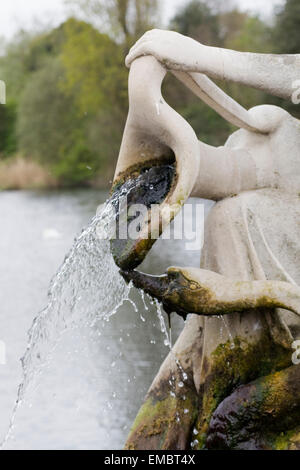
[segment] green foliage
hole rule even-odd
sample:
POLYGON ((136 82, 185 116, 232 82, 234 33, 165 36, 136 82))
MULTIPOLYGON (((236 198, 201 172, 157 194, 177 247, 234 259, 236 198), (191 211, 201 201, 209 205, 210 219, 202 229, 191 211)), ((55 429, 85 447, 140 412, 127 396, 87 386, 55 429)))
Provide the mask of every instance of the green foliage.
POLYGON ((53 173, 58 179, 63 181, 66 185, 71 186, 81 185, 88 182, 92 175, 97 169, 95 160, 95 156, 88 147, 84 136, 75 132, 75 134, 71 135, 69 139, 65 141, 60 149, 60 155, 64 155, 53 167, 53 173))
MULTIPOLYGON (((48 169, 61 185, 77 185, 110 180, 115 167, 128 109, 127 82, 128 72, 124 65, 124 57, 132 43, 148 29, 158 25, 159 1, 149 0, 67 0, 83 9, 91 20, 91 24, 71 18, 59 27, 47 32, 32 34, 21 32, 5 49, 5 54, 0 57, 0 79, 7 83, 7 106, 0 105, 0 158, 11 158, 16 152, 39 162, 48 169)), ((288 0, 278 13, 273 28, 267 25, 257 17, 242 12, 219 0, 191 0, 185 7, 180 9, 171 22, 169 27, 204 43, 243 51, 285 53, 299 53, 300 3, 296 0, 288 0)), ((198 99, 172 76, 168 76, 163 87, 163 93, 167 100, 193 126, 200 140, 212 145, 222 145, 234 128, 198 99)), ((262 92, 232 83, 220 83, 226 92, 247 108, 264 102, 278 104, 300 118, 299 107, 268 96, 262 92)))
POLYGON ((74 20, 70 20, 65 24, 66 40, 62 49, 61 58, 64 69, 65 78, 59 85, 61 91, 68 97, 72 97, 78 119, 85 119, 85 145, 94 156, 94 166, 105 172, 110 167, 112 172, 116 162, 128 108, 128 99, 127 88, 128 72, 124 65, 123 53, 122 48, 106 35, 101 34, 90 25, 74 20))
POLYGON ((70 19, 63 25, 49 34, 36 38, 30 42, 23 60, 23 69, 28 77, 19 100, 17 124, 17 132, 19 148, 22 154, 35 159, 50 169, 52 175, 64 185, 80 185, 97 179, 99 173, 111 175, 115 165, 127 111, 127 70, 123 64, 122 48, 106 35, 100 33, 90 25, 84 22, 70 19))
POLYGON ((91 19, 92 23, 97 25, 101 31, 109 35, 114 40, 122 44, 124 53, 126 53, 131 45, 146 31, 157 25, 159 6, 158 0, 65 0, 66 3, 79 8, 91 19))
POLYGON ((207 2, 197 0, 193 0, 181 9, 171 22, 170 29, 176 30, 180 33, 193 38, 207 45, 220 45, 220 30, 218 26, 218 15, 214 13, 212 9, 208 6, 207 2))
MULTIPOLYGON (((300 4, 298 0, 286 0, 285 5, 277 12, 275 26, 272 32, 273 36, 272 38, 274 46, 274 52, 281 54, 300 54, 300 37, 299 33, 300 27, 300 4)), ((271 102, 284 108, 293 115, 299 119, 300 119, 300 107, 284 100, 273 98, 271 102)))
POLYGON ((230 16, 234 21, 234 18, 237 14, 238 24, 235 29, 232 28, 228 30, 223 42, 224 47, 246 52, 267 53, 271 53, 273 48, 271 41, 271 29, 261 20, 255 16, 250 16, 235 11, 225 14, 230 24, 230 16))
POLYGON ((227 138, 233 130, 233 127, 213 110, 205 104, 196 102, 182 109, 181 114, 191 125, 195 131, 199 139, 205 143, 217 146, 224 145, 227 138))
MULTIPOLYGON (((273 46, 271 40, 271 32, 268 26, 256 16, 249 16, 237 11, 233 11, 226 14, 222 21, 228 22, 230 26, 226 34, 223 39, 223 44, 225 48, 247 52, 268 53, 272 53, 273 46), (236 28, 233 27, 235 22, 236 28)), ((226 92, 247 109, 259 104, 268 102, 271 99, 263 92, 258 90, 232 83, 227 83, 222 85, 226 92)))
POLYGON ((286 54, 300 54, 300 37, 299 33, 300 25, 300 4, 299 0, 286 0, 286 3, 278 13, 277 15, 275 28, 274 33, 274 41, 276 52, 286 54))
POLYGON ((61 57, 65 72, 65 80, 61 85, 61 89, 68 95, 73 95, 81 113, 95 113, 101 109, 109 110, 116 106, 122 109, 126 109, 127 101, 127 79, 128 73, 125 67, 121 48, 106 35, 101 34, 90 25, 71 19, 65 25, 66 40, 63 46, 61 57))
POLYGON ((73 100, 62 93, 59 89, 59 84, 63 76, 63 69, 58 57, 48 61, 47 65, 33 74, 32 75, 25 88, 20 101, 18 113, 17 132, 20 148, 25 155, 32 157, 53 168, 65 157, 63 150, 66 142, 73 142, 73 129, 78 126, 78 119, 74 111, 73 100))
POLYGON ((57 56, 64 41, 64 24, 60 27, 53 30, 48 33, 33 35, 21 31, 8 46, 6 51, 6 55, 0 58, 0 73, 1 79, 6 81, 7 87, 8 100, 18 101, 23 92, 27 81, 31 76, 31 74, 44 67, 49 59, 57 56))
POLYGON ((0 105, 0 154, 2 157, 6 157, 16 152, 17 147, 17 143, 15 130, 16 126, 16 114, 17 106, 15 102, 10 102, 5 105, 0 105))

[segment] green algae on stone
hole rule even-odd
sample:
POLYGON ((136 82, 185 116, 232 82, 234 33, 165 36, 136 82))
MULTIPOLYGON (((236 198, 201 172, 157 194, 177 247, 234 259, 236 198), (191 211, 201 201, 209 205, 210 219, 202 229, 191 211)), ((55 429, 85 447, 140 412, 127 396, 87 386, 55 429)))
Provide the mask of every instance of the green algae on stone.
MULTIPOLYGON (((114 187, 114 191, 111 200, 117 215, 116 221, 117 225, 117 230, 116 237, 111 240, 111 251, 117 265, 124 270, 130 270, 135 268, 141 263, 156 240, 151 234, 150 220, 150 210, 152 205, 161 204, 166 198, 173 187, 176 175, 176 170, 174 165, 170 164, 154 166, 148 168, 136 169, 129 178, 122 180, 124 184, 117 183, 114 187), (129 216, 128 213, 131 207, 142 204, 147 210, 147 217, 140 225, 141 237, 138 236, 133 239, 128 235, 128 228, 130 223, 134 222, 137 216, 129 216), (126 194, 126 199, 125 216, 120 217, 119 199, 126 194)), ((161 234, 161 226, 159 226, 159 235, 161 234)))
POLYGON ((300 391, 298 385, 300 381, 300 367, 292 366, 283 370, 258 379, 240 387, 223 401, 216 410, 210 423, 210 427, 206 444, 210 448, 248 449, 251 442, 251 449, 263 450, 272 449, 277 450, 297 445, 297 431, 291 430, 300 420, 300 391))
POLYGON ((198 449, 205 448, 207 435, 212 415, 220 403, 227 397, 239 386, 250 382, 256 379, 283 369, 291 365, 291 356, 290 351, 279 345, 274 344, 268 333, 265 333, 258 342, 253 343, 248 343, 243 339, 236 337, 234 340, 234 349, 232 341, 220 344, 206 361, 209 361, 207 365, 209 372, 202 390, 200 399, 201 403, 199 414, 196 426, 199 431, 199 442, 198 449))
POLYGON ((196 394, 188 389, 184 394, 172 396, 169 391, 165 398, 158 399, 153 396, 149 396, 141 408, 133 425, 125 447, 127 449, 143 450, 152 449, 160 450, 161 449, 184 449, 188 447, 191 437, 191 432, 192 426, 197 416, 198 404, 196 394))
POLYGON ((300 425, 294 429, 278 433, 270 432, 266 432, 264 436, 264 446, 266 449, 283 451, 290 450, 300 450, 300 425))

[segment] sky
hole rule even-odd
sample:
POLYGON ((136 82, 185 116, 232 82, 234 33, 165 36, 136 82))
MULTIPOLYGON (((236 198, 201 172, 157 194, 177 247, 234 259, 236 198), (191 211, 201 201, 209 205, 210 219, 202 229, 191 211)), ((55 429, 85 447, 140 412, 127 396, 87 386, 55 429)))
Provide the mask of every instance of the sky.
MULTIPOLYGON (((0 36, 9 39, 20 29, 29 29, 33 27, 37 28, 47 26, 58 26, 68 15, 68 11, 64 4, 64 0, 1 0, 0 13, 0 36)), ((285 0, 235 0, 238 5, 243 9, 259 13, 265 16, 270 16, 274 6, 283 2, 285 0)), ((168 19, 171 18, 178 7, 187 3, 187 0, 164 0, 163 15, 164 22, 167 24, 168 19)))

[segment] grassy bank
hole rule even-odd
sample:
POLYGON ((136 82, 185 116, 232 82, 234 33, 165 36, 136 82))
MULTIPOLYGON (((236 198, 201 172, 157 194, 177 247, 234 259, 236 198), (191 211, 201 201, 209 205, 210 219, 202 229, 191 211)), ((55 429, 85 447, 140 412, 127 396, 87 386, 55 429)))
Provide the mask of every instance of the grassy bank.
POLYGON ((0 190, 15 189, 28 189, 51 188, 58 187, 58 183, 50 174, 47 170, 37 163, 35 162, 18 156, 18 157, 0 162, 0 190))
MULTIPOLYGON (((50 170, 35 161, 19 156, 3 160, 0 159, 0 190, 11 190, 34 189, 53 189, 70 187, 66 183, 61 181, 53 176, 50 170)), ((101 189, 110 189, 112 176, 109 172, 91 179, 84 184, 82 183, 77 186, 82 186, 101 189)))

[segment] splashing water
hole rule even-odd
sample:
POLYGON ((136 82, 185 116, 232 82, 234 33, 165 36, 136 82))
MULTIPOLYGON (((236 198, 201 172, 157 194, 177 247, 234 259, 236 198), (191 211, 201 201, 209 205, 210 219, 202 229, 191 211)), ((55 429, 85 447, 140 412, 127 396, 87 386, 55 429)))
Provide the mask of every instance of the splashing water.
POLYGON ((172 335, 168 334, 167 328, 164 317, 163 318, 162 308, 160 303, 156 298, 154 301, 156 308, 158 316, 160 322, 161 330, 165 337, 165 338, 164 342, 165 346, 169 347, 169 348, 171 352, 172 346, 171 340, 171 336, 172 335))
MULTIPOLYGON (((16 403, 13 411, 8 432, 1 444, 1 449, 11 436, 17 411, 24 400, 25 394, 29 386, 34 386, 36 378, 40 376, 42 371, 46 367, 50 356, 63 332, 68 329, 77 328, 81 326, 92 326, 100 319, 107 319, 116 312, 125 300, 132 302, 129 298, 131 284, 127 285, 120 275, 119 271, 112 258, 109 242, 117 215, 113 205, 114 201, 112 197, 97 214, 88 226, 75 241, 73 246, 57 273, 51 282, 48 294, 48 306, 36 316, 28 335, 28 344, 24 355, 21 360, 23 369, 23 380, 19 387, 16 403)), ((127 187, 126 192, 118 194, 118 198, 126 197, 135 185, 127 187)))
MULTIPOLYGON (((22 359, 23 373, 23 380, 19 387, 17 398, 11 419, 9 429, 1 445, 1 449, 11 437, 17 412, 22 403, 26 403, 28 396, 28 389, 35 386, 39 377, 49 364, 51 359, 51 355, 64 331, 85 326, 92 327, 100 320, 108 320, 126 300, 131 303, 137 313, 137 308, 129 296, 132 286, 126 284, 112 258, 109 241, 115 226, 115 220, 120 214, 115 211, 117 201, 112 198, 107 202, 78 237, 57 273, 51 282, 48 295, 48 306, 38 314, 33 323, 28 335, 28 346, 22 359)), ((155 305, 164 339, 164 343, 171 352, 172 346, 171 332, 166 325, 161 306, 158 301, 149 298, 150 302, 155 305)), ((118 207, 124 207, 119 198, 127 197, 129 192, 135 187, 135 182, 127 186, 125 191, 117 195, 119 202, 118 207)), ((175 354, 172 352, 183 383, 187 380, 187 376, 175 354)), ((141 293, 145 310, 148 310, 143 293, 141 293)), ((176 391, 175 378, 171 388, 176 391)), ((140 318, 144 322, 144 316, 140 318)), ((111 367, 116 365, 112 362, 111 367)))
MULTIPOLYGON (((184 370, 179 360, 174 352, 172 348, 173 347, 172 343, 171 326, 168 333, 167 326, 163 315, 161 303, 156 299, 152 302, 154 303, 160 323, 161 331, 165 337, 164 344, 168 347, 173 358, 175 362, 182 379, 178 384, 178 388, 183 388, 185 384, 184 384, 188 379, 188 375, 184 370)), ((176 396, 176 385, 174 380, 171 384, 171 393, 170 391, 171 396, 176 396)))
POLYGON ((219 319, 221 319, 224 325, 228 335, 229 339, 231 343, 230 348, 233 349, 235 348, 235 344, 234 339, 230 330, 230 328, 228 324, 223 315, 222 316, 218 316, 219 319))

